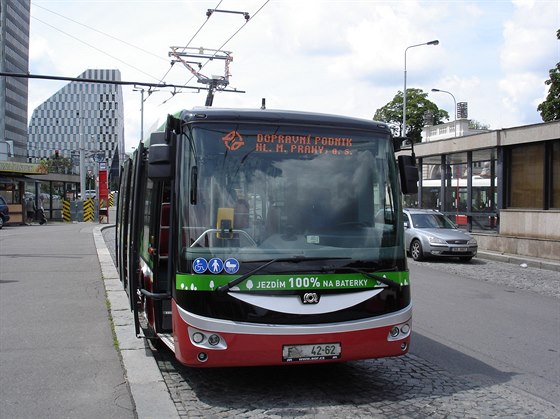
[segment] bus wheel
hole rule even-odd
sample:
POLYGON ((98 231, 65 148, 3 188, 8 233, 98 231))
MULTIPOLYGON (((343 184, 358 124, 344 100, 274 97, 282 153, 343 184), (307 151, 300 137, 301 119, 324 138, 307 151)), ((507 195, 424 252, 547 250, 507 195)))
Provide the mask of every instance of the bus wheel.
POLYGON ((419 240, 415 239, 416 240, 413 240, 411 244, 410 251, 412 258, 416 261, 422 261, 424 258, 422 246, 419 240))

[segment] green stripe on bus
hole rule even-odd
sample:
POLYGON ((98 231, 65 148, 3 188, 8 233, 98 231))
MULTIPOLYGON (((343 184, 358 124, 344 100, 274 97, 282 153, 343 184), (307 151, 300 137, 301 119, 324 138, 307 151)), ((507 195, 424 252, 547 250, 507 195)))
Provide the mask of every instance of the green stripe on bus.
MULTIPOLYGON (((353 289, 376 288, 387 286, 375 280, 359 273, 350 273, 348 274, 312 274, 308 275, 302 274, 274 275, 254 275, 232 288, 233 290, 248 291, 274 291, 297 290, 308 290, 312 289, 319 290, 353 289)), ((176 274, 176 290, 211 291, 236 279, 239 275, 189 274, 176 274)), ((381 276, 402 285, 409 285, 409 272, 377 272, 373 275, 381 276)))

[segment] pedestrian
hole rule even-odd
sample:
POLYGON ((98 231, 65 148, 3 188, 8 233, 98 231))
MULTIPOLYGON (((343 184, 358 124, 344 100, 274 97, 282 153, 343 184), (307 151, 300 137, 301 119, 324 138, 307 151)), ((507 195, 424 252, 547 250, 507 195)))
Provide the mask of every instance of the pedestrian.
POLYGON ((43 198, 40 198, 39 201, 39 208, 37 208, 35 216, 36 219, 39 223, 41 225, 45 224, 47 222, 44 210, 43 202, 43 198))
POLYGON ((35 213, 36 209, 35 203, 32 197, 28 197, 26 204, 26 209, 27 223, 25 224, 29 225, 32 223, 35 217, 35 213))

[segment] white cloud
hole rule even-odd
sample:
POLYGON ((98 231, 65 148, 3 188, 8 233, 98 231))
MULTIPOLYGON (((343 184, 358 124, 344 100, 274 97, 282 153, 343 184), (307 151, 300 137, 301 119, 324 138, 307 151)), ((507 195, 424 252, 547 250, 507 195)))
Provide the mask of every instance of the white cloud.
POLYGON ((500 91, 502 95, 501 101, 513 125, 518 125, 541 121, 535 107, 544 100, 547 90, 544 86, 544 82, 548 77, 548 69, 555 65, 560 60, 559 43, 556 37, 556 31, 560 24, 558 12, 558 1, 525 1, 514 1, 514 12, 510 18, 503 23, 503 36, 504 40, 501 59, 503 74, 499 82, 500 91))
POLYGON ((501 80, 500 84, 500 88, 504 93, 502 101, 505 108, 503 111, 510 115, 514 115, 518 118, 527 118, 527 114, 537 108, 533 105, 537 101, 536 97, 542 93, 542 89, 535 88, 540 84, 544 84, 542 78, 530 73, 512 73, 505 79, 501 80))
MULTIPOLYGON (((272 0, 255 15, 266 0, 223 0, 219 9, 250 12, 252 18, 223 48, 233 52, 231 87, 247 93, 217 93, 213 105, 232 107, 260 107, 261 98, 266 97, 268 107, 336 113, 371 118, 377 109, 390 101, 403 86, 404 52, 407 46, 438 39, 441 45, 409 49, 407 54, 408 86, 430 91, 430 99, 452 114, 453 103, 448 95, 431 93, 433 87, 452 92, 458 101, 468 101, 470 117, 496 128, 539 122, 535 104, 547 94, 543 87, 549 69, 560 60, 555 36, 558 26, 557 1, 408 1, 359 0, 351 1, 321 0, 272 0)), ((183 46, 200 30, 190 45, 194 47, 218 48, 246 22, 241 15, 216 13, 206 20, 206 10, 216 7, 217 1, 82 1, 66 2, 43 0, 32 3, 30 72, 75 77, 89 68, 120 68, 123 80, 157 82, 164 76, 167 83, 182 85, 193 77, 180 63, 170 67, 169 49, 171 45, 183 46)), ((169 89, 159 89, 144 102, 144 130, 167 113, 204 104, 206 93, 193 94, 186 90, 172 97, 169 89)), ((124 86, 126 147, 134 146, 140 137, 140 94, 124 86)), ((30 84, 30 110, 61 88, 59 83, 33 80, 30 84)), ((201 70, 207 75, 224 73, 223 63, 216 60, 201 70)), ((191 80, 189 86, 203 86, 191 80)))

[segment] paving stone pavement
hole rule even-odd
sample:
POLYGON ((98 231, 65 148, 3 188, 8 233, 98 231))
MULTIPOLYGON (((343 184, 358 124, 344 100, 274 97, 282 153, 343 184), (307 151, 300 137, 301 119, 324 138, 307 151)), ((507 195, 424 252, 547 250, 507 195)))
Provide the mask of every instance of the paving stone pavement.
POLYGON ((505 263, 481 257, 477 257, 466 263, 450 263, 446 260, 436 259, 418 262, 408 258, 409 266, 417 265, 429 267, 449 274, 467 278, 475 279, 480 281, 493 283, 504 286, 523 290, 551 297, 560 298, 560 271, 523 266, 523 263, 505 263))
POLYGON ((165 350, 154 354, 181 418, 189 418, 415 418, 558 418, 558 409, 554 406, 508 387, 506 383, 490 383, 483 385, 454 377, 426 361, 410 354, 402 357, 334 364, 295 366, 216 369, 199 369, 184 367, 175 360, 170 352, 165 350))
MULTIPOLYGON (((153 354, 180 418, 183 418, 418 418, 558 418, 558 407, 508 385, 508 374, 503 374, 503 381, 490 381, 481 377, 459 378, 423 359, 411 354, 401 357, 333 364, 211 369, 188 368, 180 364, 168 349, 154 350, 153 354)), ((421 262, 435 269, 440 269, 452 274, 487 281, 560 299, 560 272, 532 268, 477 258, 467 264, 452 264, 435 261, 421 262)), ((110 250, 114 229, 106 229, 103 233, 110 250)), ((411 265, 418 263, 409 259, 411 265)))

